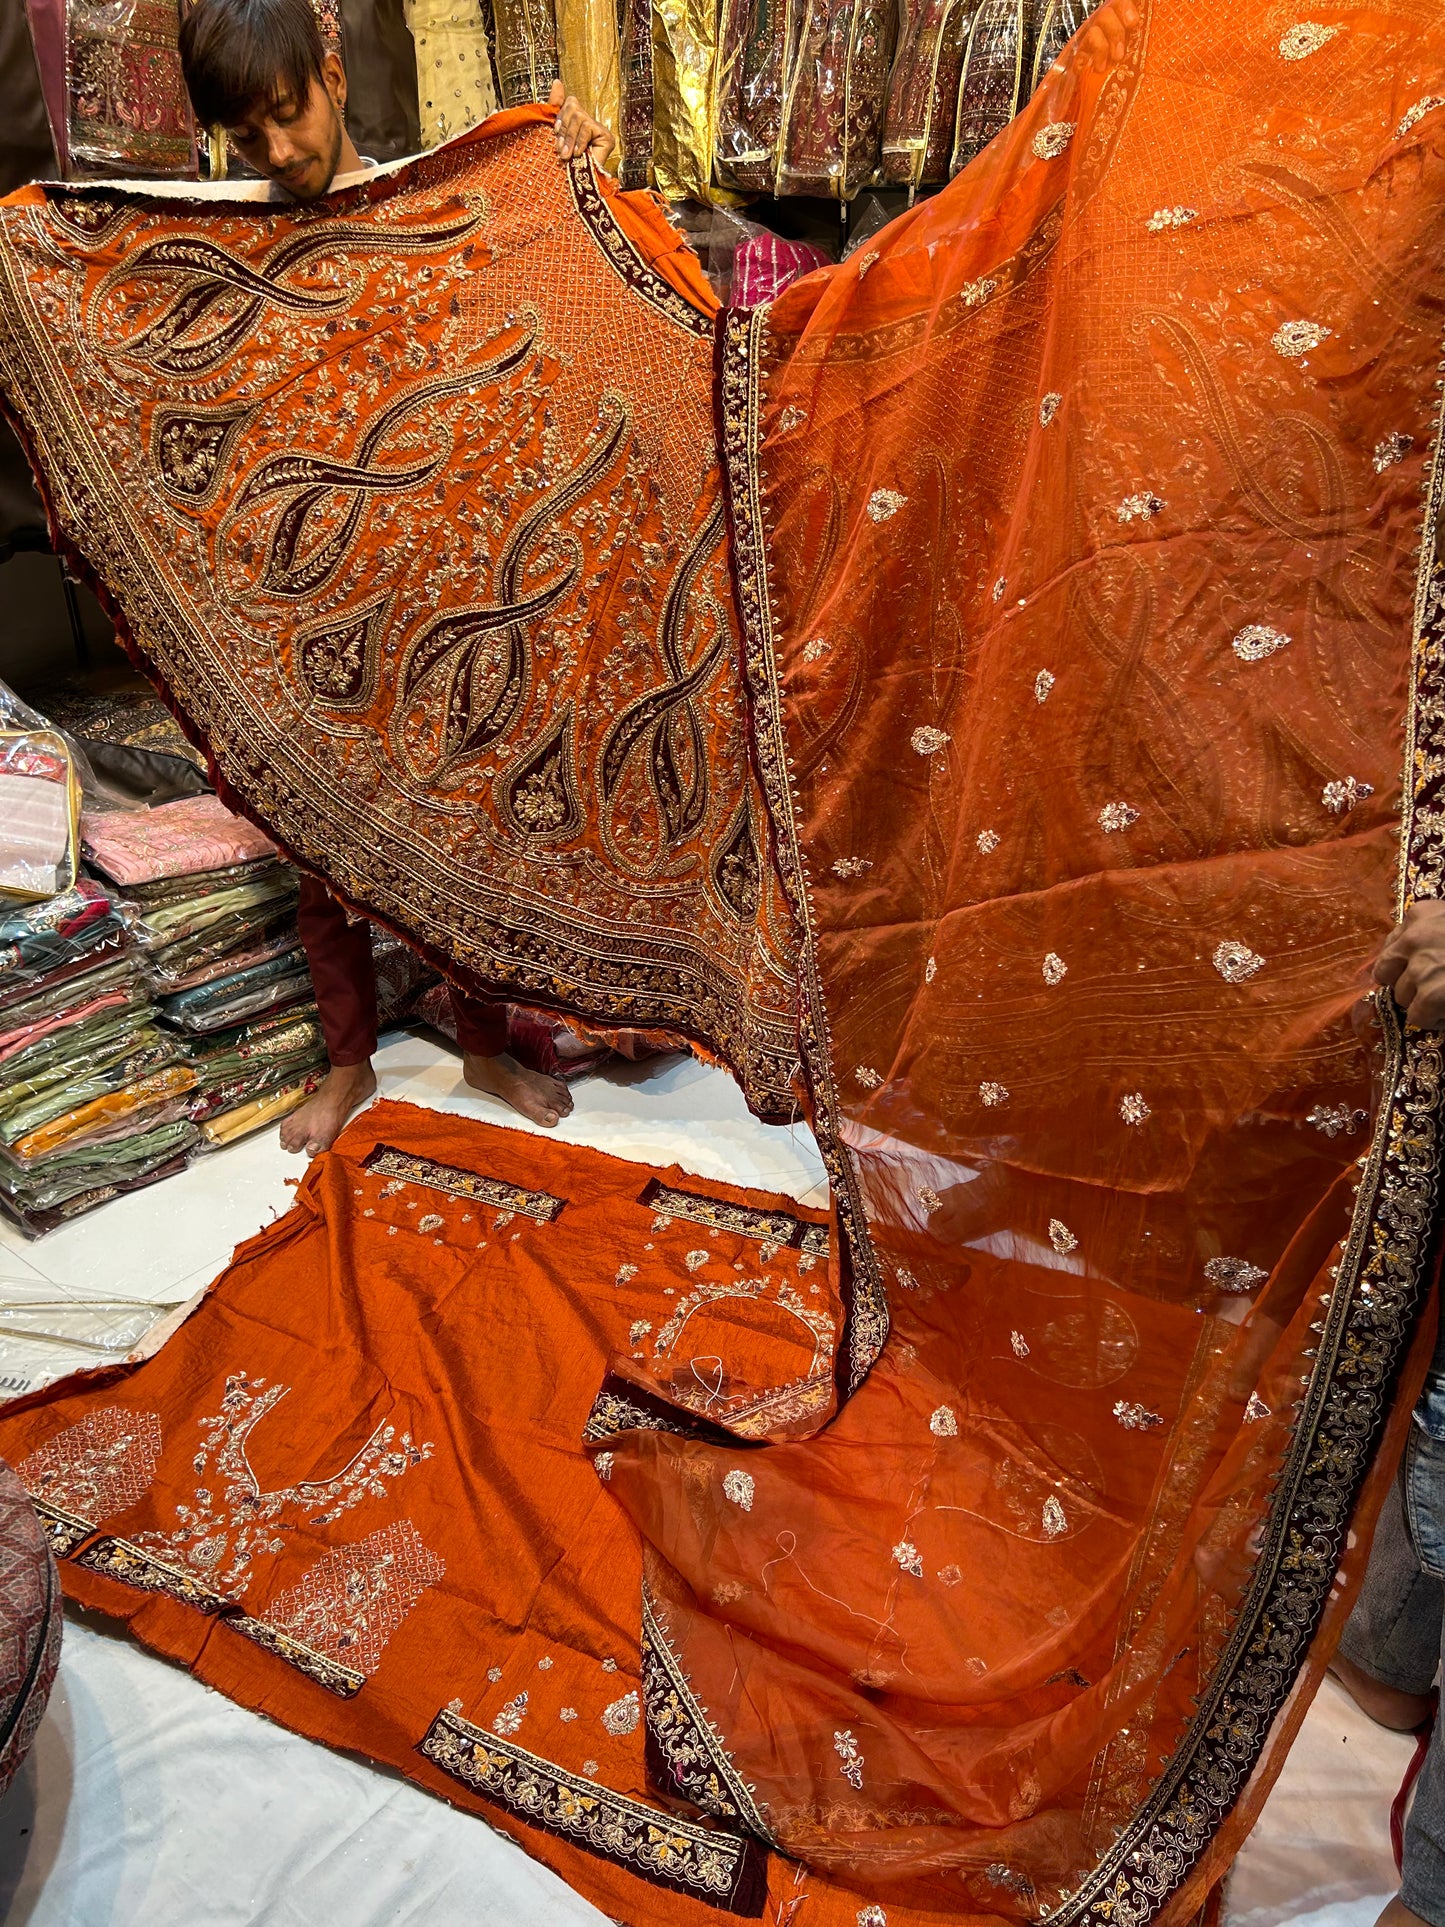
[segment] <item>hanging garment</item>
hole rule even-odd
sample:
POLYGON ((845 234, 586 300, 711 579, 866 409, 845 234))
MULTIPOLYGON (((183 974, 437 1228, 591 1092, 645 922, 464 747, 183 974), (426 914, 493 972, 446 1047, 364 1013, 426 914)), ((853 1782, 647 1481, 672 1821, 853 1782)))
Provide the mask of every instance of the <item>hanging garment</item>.
POLYGON ((1331 1647, 1330 1592, 1351 1525, 1368 1536, 1371 1464, 1425 1287, 1441 1093, 1433 1044, 1358 1012, 1367 965, 1403 902, 1440 892, 1441 581, 1434 551, 1445 96, 1395 84, 1445 61, 1439 8, 1416 0, 1325 23, 1152 0, 1121 64, 1049 74, 1027 111, 955 183, 844 262, 723 323, 717 398, 738 609, 731 611, 711 463, 710 303, 651 212, 557 166, 533 114, 308 210, 33 192, 1 211, 0 365, 69 539, 107 583, 135 645, 275 839, 479 982, 607 1022, 655 1020, 735 1065, 755 1105, 801 1088, 834 1182, 827 1347, 807 1344, 728 1298, 705 1357, 636 1344, 615 1369, 646 1414, 609 1437, 609 1485, 646 1542, 645 1673, 657 1784, 849 1888, 871 1920, 1185 1918, 1243 1837, 1331 1647), (750 1441, 746 1506, 716 1438, 750 1441))
POLYGON ((414 38, 418 85, 421 144, 428 149, 467 131, 496 111, 497 99, 490 42, 480 0, 405 0, 407 24, 414 38))
POLYGON ((178 0, 66 0, 67 163, 74 174, 195 177, 197 169, 194 129, 180 65, 178 0))

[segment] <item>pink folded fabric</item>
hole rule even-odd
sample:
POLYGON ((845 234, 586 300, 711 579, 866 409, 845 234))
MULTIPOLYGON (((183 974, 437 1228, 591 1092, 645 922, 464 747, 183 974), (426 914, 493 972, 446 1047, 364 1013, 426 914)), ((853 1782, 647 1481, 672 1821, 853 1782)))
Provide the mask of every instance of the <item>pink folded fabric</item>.
POLYGON ((771 234, 762 234, 741 243, 734 252, 731 302, 737 307, 749 308, 774 299, 790 284, 804 275, 829 264, 829 256, 816 245, 788 241, 771 234))
POLYGON ((188 797, 144 811, 85 812, 82 821, 82 838, 87 854, 114 883, 127 886, 218 869, 276 854, 275 847, 259 830, 231 813, 213 794, 188 797))
POLYGON ((135 984, 126 984, 90 1001, 0 1035, 0 1063, 56 1031, 80 1022, 105 1010, 122 1006, 132 1001, 135 995, 135 984))

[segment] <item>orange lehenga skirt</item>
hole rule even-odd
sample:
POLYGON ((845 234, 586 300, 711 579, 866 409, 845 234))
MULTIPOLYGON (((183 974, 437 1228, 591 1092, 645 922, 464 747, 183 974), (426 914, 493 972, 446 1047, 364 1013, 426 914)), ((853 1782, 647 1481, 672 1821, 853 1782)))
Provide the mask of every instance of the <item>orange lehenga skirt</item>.
MULTIPOLYGON (((1439 445, 1445 24, 1432 0, 1386 0, 1301 21, 1255 0, 1210 9, 1152 0, 1122 62, 1099 74, 1066 58, 1017 121, 943 192, 762 311, 722 314, 655 204, 552 157, 540 109, 508 111, 462 141, 303 208, 120 188, 26 190, 0 209, 0 380, 44 481, 55 524, 239 805, 354 904, 406 934, 455 979, 609 1028, 664 1030, 731 1068, 760 1116, 808 1115, 833 1184, 826 1260, 798 1277, 741 1257, 696 1320, 607 1318, 562 1410, 610 1414, 570 1449, 606 1457, 594 1523, 557 1524, 574 1611, 599 1614, 639 1683, 649 1780, 589 1780, 716 1840, 738 1878, 708 1903, 783 1923, 1186 1919, 1244 1837, 1327 1657, 1415 1377, 1438 1164, 1439 1045, 1362 1004, 1369 960, 1404 903, 1440 893, 1445 755, 1439 445)), ((503 1730, 519 1684, 460 1711, 468 1746, 523 1748, 540 1789, 523 1824, 576 1882, 634 1921, 692 1918, 656 1869, 568 1841, 557 1811, 588 1793, 574 1747, 503 1730)), ((486 1387, 553 1369, 510 1325, 502 1354, 454 1356, 455 1465, 487 1463, 486 1387)), ((423 1745, 434 1710, 402 1703, 394 1641, 353 1699, 379 1754, 423 1745)), ((0 1447, 23 1460, 101 1403, 133 1409, 128 1380, 39 1402, 0 1424, 0 1447)), ((332 1290, 370 1265, 369 1190, 324 1174, 332 1290)), ((210 1584, 223 1615, 292 1624, 304 1578, 254 1573, 210 1584)), ((518 1548, 552 1498, 546 1464, 514 1441, 504 1493, 518 1548)), ((385 1373, 416 1306, 335 1346, 346 1374, 385 1373)), ((303 1730, 334 1735, 317 1682, 245 1690, 303 1730)), ((360 1509, 317 1538, 317 1569, 364 1535, 360 1509)), ((223 1394, 194 1386, 163 1424, 193 1425, 223 1394)), ((587 1275, 610 1306, 617 1268, 610 1231, 587 1275)), ((124 1505, 82 1526, 128 1541, 124 1505)))

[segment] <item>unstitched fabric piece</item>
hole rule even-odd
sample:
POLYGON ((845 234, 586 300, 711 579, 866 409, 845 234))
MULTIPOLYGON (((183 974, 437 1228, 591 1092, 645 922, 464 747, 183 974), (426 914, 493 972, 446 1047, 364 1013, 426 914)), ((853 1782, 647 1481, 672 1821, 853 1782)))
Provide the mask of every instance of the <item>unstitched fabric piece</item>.
POLYGON ((123 886, 203 872, 275 855, 275 845, 251 824, 235 816, 213 794, 186 798, 146 811, 87 812, 82 822, 82 836, 88 856, 106 876, 123 886))

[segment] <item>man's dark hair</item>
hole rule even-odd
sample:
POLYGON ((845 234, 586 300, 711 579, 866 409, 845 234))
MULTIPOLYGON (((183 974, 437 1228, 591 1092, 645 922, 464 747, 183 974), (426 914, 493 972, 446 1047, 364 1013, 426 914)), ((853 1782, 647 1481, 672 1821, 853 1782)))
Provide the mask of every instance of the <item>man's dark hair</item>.
POLYGON ((197 120, 201 126, 235 126, 254 110, 271 111, 284 100, 306 101, 312 80, 321 77, 325 49, 310 0, 193 0, 180 27, 179 46, 184 76, 197 120))

